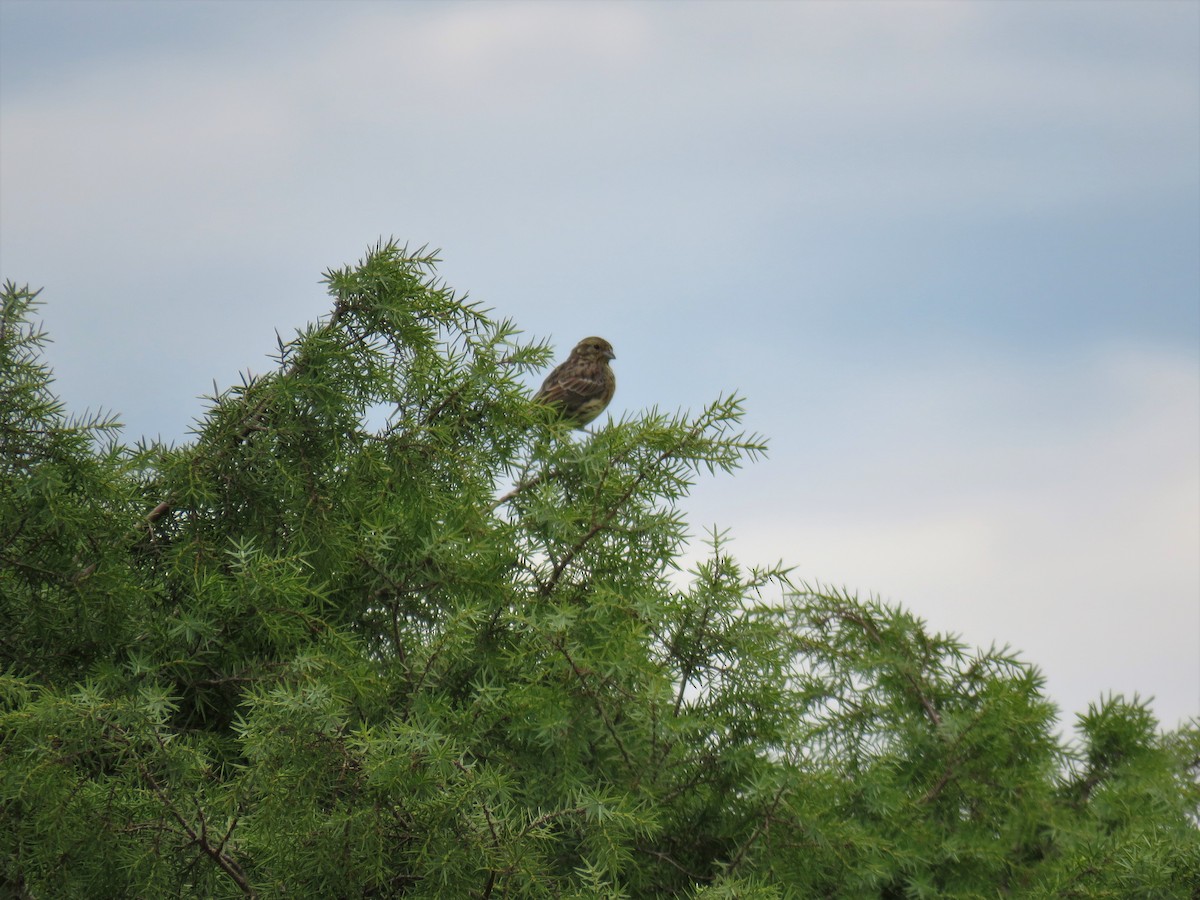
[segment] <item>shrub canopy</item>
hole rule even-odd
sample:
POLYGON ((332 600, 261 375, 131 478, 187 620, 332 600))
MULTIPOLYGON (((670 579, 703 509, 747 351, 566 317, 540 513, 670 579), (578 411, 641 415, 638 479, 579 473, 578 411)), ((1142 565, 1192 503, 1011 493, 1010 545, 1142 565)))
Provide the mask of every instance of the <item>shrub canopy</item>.
POLYGON ((111 416, 70 417, 53 393, 30 289, 4 286, 0 334, 0 893, 22 897, 971 897, 1192 897, 1200 878, 1196 727, 1163 735, 1145 703, 1109 696, 1078 717, 1076 740, 1062 740, 1038 671, 1004 649, 973 652, 897 607, 790 581, 786 569, 740 567, 719 532, 709 535, 710 554, 688 574, 679 571, 689 533, 676 503, 701 474, 731 471, 764 451, 763 440, 740 429, 741 399, 725 395, 694 415, 651 410, 578 433, 531 400, 524 381, 550 361, 550 351, 437 281, 434 257, 381 242, 356 266, 326 272, 333 311, 279 347, 276 370, 215 395, 186 445, 124 444, 111 416))

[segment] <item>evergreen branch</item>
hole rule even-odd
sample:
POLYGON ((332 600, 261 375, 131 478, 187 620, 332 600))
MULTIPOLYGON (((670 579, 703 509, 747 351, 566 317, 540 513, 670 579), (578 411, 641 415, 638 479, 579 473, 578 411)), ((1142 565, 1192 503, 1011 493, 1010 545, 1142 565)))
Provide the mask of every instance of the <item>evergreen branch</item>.
POLYGON ((548 481, 560 474, 555 470, 550 470, 540 474, 529 480, 520 482, 494 502, 489 511, 493 511, 526 491, 535 487, 544 481, 548 481))
MULTIPOLYGON (((677 691, 672 714, 678 719, 682 705, 684 695, 688 684, 699 667, 698 661, 690 654, 689 659, 680 673, 680 684, 677 691)), ((705 603, 701 620, 696 630, 697 637, 705 635, 712 610, 712 604, 705 603)))
POLYGON ((549 596, 558 584, 566 569, 591 540, 603 531, 619 513, 622 508, 656 468, 701 434, 708 423, 701 419, 685 436, 657 455, 650 463, 640 470, 631 483, 601 519, 595 522, 589 529, 564 555, 555 565, 547 582, 541 586, 541 591, 544 596, 549 596))
POLYGON ((666 863, 695 882, 711 882, 715 877, 710 874, 699 874, 688 869, 667 854, 647 847, 638 846, 636 849, 640 852, 658 859, 666 863))
POLYGON ((917 802, 918 805, 926 805, 934 800, 956 775, 956 768, 952 760, 938 780, 917 802))
POLYGON ((938 780, 918 801, 918 805, 925 805, 933 801, 957 774, 957 766, 960 761, 957 755, 957 750, 965 738, 984 720, 986 708, 982 708, 977 711, 970 724, 959 733, 948 749, 949 757, 945 770, 938 780))
MULTIPOLYGON (((900 673, 908 684, 932 724, 939 729, 942 725, 943 719, 936 707, 921 688, 920 684, 912 673, 903 669, 900 673)), ((884 641, 877 627, 867 618, 843 608, 837 611, 837 615, 844 620, 859 626, 875 645, 879 647, 884 646, 884 641)))
POLYGON ((749 851, 761 836, 769 827, 773 819, 774 814, 779 805, 788 786, 787 780, 782 780, 768 809, 764 811, 762 818, 757 824, 755 829, 747 840, 743 843, 734 859, 729 864, 727 871, 732 872, 739 866, 749 851))
MULTIPOLYGON (((236 448, 245 442, 251 435, 264 429, 259 420, 266 411, 270 397, 263 396, 253 408, 244 414, 232 439, 232 446, 236 448)), ((140 526, 148 536, 153 536, 153 526, 173 509, 177 501, 175 495, 168 495, 147 513, 140 526)), ((344 298, 339 298, 335 303, 328 322, 321 330, 325 333, 331 333, 337 329, 349 307, 344 298)), ((281 380, 286 380, 304 371, 308 361, 300 355, 279 376, 281 380)))
POLYGON ((564 656, 583 688, 586 695, 591 698, 600 717, 626 764, 631 769, 635 768, 633 762, 604 707, 599 695, 588 683, 586 675, 560 640, 556 639, 550 641, 551 645, 564 656))
POLYGON ((575 806, 577 807, 555 810, 544 813, 532 820, 524 827, 520 833, 520 837, 526 837, 535 830, 557 819, 568 816, 583 815, 587 813, 587 808, 583 806, 575 806))
MULTIPOLYGON (((258 896, 241 866, 224 849, 233 829, 233 824, 215 847, 209 840, 206 819, 198 800, 196 806, 200 822, 198 831, 181 812, 166 790, 155 777, 146 763, 139 755, 133 754, 136 768, 165 809, 181 828, 184 835, 220 868, 238 887, 245 896, 256 900, 258 896)), ((110 721, 109 726, 115 730, 117 741, 129 749, 132 743, 123 728, 110 721)), ((154 739, 161 752, 167 749, 161 735, 155 730, 154 739)))

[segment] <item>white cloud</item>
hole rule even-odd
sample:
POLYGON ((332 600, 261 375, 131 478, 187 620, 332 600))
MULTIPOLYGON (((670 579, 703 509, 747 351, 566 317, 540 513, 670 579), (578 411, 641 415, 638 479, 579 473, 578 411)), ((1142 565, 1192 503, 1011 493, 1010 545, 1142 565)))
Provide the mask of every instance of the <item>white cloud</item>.
MULTIPOLYGON (((263 360, 276 326, 284 333, 325 310, 318 272, 353 259, 381 233, 445 247, 451 281, 541 335, 620 331, 621 404, 673 406, 682 392, 753 382, 753 425, 773 437, 773 458, 730 481, 702 485, 692 508, 733 527, 739 556, 800 563, 802 575, 883 593, 976 642, 1009 641, 1048 669, 1054 694, 1072 711, 1109 686, 1158 694, 1165 719, 1197 709, 1197 396, 1195 363, 1146 348, 1079 349, 1131 320, 1111 315, 1054 360, 1037 334, 973 341, 995 323, 984 308, 949 297, 984 259, 989 277, 1016 276, 987 295, 1034 291, 1020 243, 989 244, 989 223, 1073 223, 1092 215, 1126 225, 1127 202, 1197 194, 1194 4, 889 3, 584 3, 338 4, 338 15, 306 16, 317 5, 284 4, 244 34, 213 27, 181 48, 131 44, 85 68, 54 67, 55 46, 38 47, 54 79, 5 89, 0 147, 0 232, 5 276, 45 286, 54 363, 70 406, 116 406, 141 431, 177 436, 198 407, 189 398, 263 360), (865 359, 854 337, 823 326, 823 304, 883 314, 898 329, 890 360, 865 359), (910 339, 941 307, 961 316, 964 353, 1002 344, 1005 356, 920 359, 910 339), (943 256, 935 238, 919 261, 883 244, 930 226, 933 236, 978 227, 975 262, 943 256), (769 349, 753 345, 757 321, 770 322, 769 349)), ((1065 236, 1046 318, 1091 315, 1088 298, 1070 292, 1098 268, 1083 236, 1065 236)), ((236 32, 244 5, 208 4, 236 32)), ((1190 287, 1195 263, 1158 281, 1190 287)), ((135 6, 135 15, 175 15, 178 5, 135 6)))
MULTIPOLYGON (((865 403, 850 414, 865 417, 865 432, 885 420, 889 435, 832 458, 803 459, 803 454, 839 452, 829 447, 783 452, 783 463, 755 466, 725 486, 701 486, 699 498, 711 518, 732 528, 734 554, 747 563, 792 562, 800 579, 837 585, 905 604, 938 630, 960 633, 974 645, 1010 644, 1048 674, 1050 692, 1068 716, 1109 690, 1157 696, 1155 708, 1167 727, 1200 712, 1200 378, 1195 359, 1115 346, 1093 358, 1072 360, 1073 374, 1059 378, 1043 365, 1002 372, 966 365, 942 384, 896 371, 886 393, 888 410, 865 403)), ((870 397, 880 385, 859 384, 854 396, 870 397)))
POLYGON ((20 209, 27 223, 48 227, 68 205, 79 225, 102 219, 142 231, 159 228, 175 208, 214 241, 246 222, 259 225, 341 171, 347 190, 369 185, 394 196, 398 182, 437 184, 422 202, 462 202, 452 187, 504 197, 511 191, 544 188, 546 175, 558 175, 563 204, 578 210, 581 197, 600 203, 614 183, 695 192, 698 179, 754 208, 806 206, 824 216, 852 217, 874 209, 908 214, 980 204, 1029 210, 1125 190, 1178 189, 1176 168, 1154 163, 1155 157, 1194 157, 1196 140, 1182 123, 1199 100, 1192 82, 1170 66, 1119 66, 1102 57, 1050 52, 1020 54, 999 40, 1003 6, 932 3, 698 5, 491 3, 433 7, 350 6, 339 28, 305 29, 299 19, 248 54, 242 44, 213 53, 135 56, 47 91, 6 100, 2 170, 10 209, 20 209))

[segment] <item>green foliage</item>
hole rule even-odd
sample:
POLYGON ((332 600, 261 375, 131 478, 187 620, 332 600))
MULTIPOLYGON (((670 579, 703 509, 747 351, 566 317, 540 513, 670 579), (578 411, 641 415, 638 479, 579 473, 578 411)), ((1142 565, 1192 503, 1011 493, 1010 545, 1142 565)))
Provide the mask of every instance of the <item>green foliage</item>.
POLYGON ((436 281, 433 257, 386 243, 355 266, 327 273, 333 312, 279 347, 276 370, 215 395, 186 446, 123 446, 112 418, 70 419, 52 392, 30 290, 4 286, 0 341, 0 894, 17 896, 610 897, 1191 897, 1200 878, 1197 770, 1200 728, 1162 735, 1146 705, 1111 697, 1079 718, 1077 743, 1062 743, 1038 671, 1004 650, 973 653, 900 610, 827 588, 793 586, 783 568, 743 570, 714 532, 709 556, 684 577, 678 572, 688 533, 676 504, 702 473, 731 471, 764 451, 762 439, 740 431, 741 401, 723 396, 695 415, 648 411, 578 435, 530 400, 524 380, 549 362, 550 352, 436 281))

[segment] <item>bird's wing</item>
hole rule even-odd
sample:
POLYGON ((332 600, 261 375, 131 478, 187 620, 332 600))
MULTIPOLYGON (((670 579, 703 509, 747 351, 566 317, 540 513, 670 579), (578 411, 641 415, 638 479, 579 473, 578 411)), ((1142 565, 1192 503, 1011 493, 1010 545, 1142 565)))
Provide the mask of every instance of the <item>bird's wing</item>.
POLYGON ((572 407, 604 393, 606 386, 602 370, 598 367, 569 365, 565 363, 554 369, 534 398, 540 402, 567 407, 572 407))

